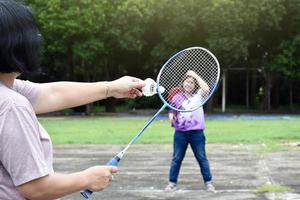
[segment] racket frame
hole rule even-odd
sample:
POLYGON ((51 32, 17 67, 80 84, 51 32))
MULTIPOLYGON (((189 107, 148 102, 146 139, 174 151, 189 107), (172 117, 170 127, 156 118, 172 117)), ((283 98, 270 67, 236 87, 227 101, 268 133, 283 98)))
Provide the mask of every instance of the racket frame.
POLYGON ((217 87, 220 77, 220 66, 218 61, 216 57, 208 50, 202 47, 191 47, 182 50, 173 55, 172 57, 168 59, 162 67, 157 77, 156 83, 157 85, 157 92, 159 96, 159 97, 163 103, 173 110, 180 112, 191 112, 196 110, 200 107, 204 105, 211 97, 214 93, 217 87), (187 51, 193 50, 196 49, 200 49, 207 52, 210 56, 212 56, 215 61, 216 61, 218 69, 217 80, 216 78, 216 83, 211 91, 209 96, 207 97, 205 101, 204 101, 195 108, 191 110, 185 110, 179 109, 169 104, 162 95, 160 91, 159 92, 160 84, 160 78, 163 71, 169 63, 173 61, 173 59, 180 55, 181 54, 185 53, 187 51))

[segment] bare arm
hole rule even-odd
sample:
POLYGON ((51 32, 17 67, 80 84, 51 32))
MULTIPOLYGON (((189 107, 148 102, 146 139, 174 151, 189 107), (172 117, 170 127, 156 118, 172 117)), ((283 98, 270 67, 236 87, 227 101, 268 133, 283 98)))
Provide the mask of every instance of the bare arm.
POLYGON ((170 112, 169 113, 169 121, 172 123, 174 119, 175 115, 174 113, 170 112))
POLYGON ((173 112, 169 112, 168 116, 169 118, 170 123, 174 123, 172 122, 176 120, 176 118, 175 113, 173 112))
POLYGON ((191 77, 195 78, 199 85, 202 90, 203 90, 204 94, 207 94, 208 93, 210 89, 208 85, 198 74, 193 71, 192 72, 191 70, 187 72, 188 77, 189 76, 193 76, 191 77))
POLYGON ((112 178, 112 173, 117 173, 117 168, 113 167, 101 166, 96 166, 83 171, 67 175, 59 174, 52 174, 48 176, 26 183, 18 187, 18 189, 25 198, 32 200, 51 200, 59 198, 65 196, 69 194, 83 190, 88 189, 92 191, 100 191, 104 189, 112 178))
POLYGON ((68 108, 79 106, 110 97, 121 98, 134 98, 143 94, 137 89, 141 89, 145 84, 142 80, 132 77, 124 77, 117 80, 109 82, 82 83, 74 82, 56 82, 50 83, 40 84, 40 93, 36 101, 33 106, 34 109, 37 114, 51 112, 68 108))

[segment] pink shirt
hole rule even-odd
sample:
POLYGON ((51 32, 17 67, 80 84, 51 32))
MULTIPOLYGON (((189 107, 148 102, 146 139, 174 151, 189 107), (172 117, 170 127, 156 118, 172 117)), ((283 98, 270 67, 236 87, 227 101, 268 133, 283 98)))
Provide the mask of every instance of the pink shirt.
POLYGON ((9 88, 0 82, 0 200, 26 200, 15 187, 28 182, 48 175, 53 172, 52 143, 48 134, 39 123, 32 106, 38 95, 39 91, 39 85, 28 81, 15 80, 13 88, 9 88))

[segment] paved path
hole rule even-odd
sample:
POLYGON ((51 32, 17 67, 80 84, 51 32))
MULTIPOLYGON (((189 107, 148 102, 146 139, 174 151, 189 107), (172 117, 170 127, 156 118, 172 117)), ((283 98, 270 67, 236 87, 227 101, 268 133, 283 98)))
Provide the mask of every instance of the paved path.
MULTIPOLYGON (((205 192, 198 166, 190 149, 183 163, 177 192, 166 192, 163 190, 167 183, 169 167, 172 150, 172 145, 135 145, 130 148, 126 154, 119 167, 120 171, 115 177, 114 181, 107 190, 94 195, 92 199, 101 199, 118 200, 122 199, 131 200, 149 200, 151 199, 166 200, 198 199, 205 200, 281 200, 300 200, 300 147, 293 147, 288 151, 280 152, 266 153, 262 154, 257 151, 260 146, 246 145, 228 145, 208 144, 207 150, 214 178, 214 182, 217 190, 216 194, 205 192), (271 193, 265 194, 256 192, 256 188, 266 183, 275 183, 287 186, 293 189, 293 193, 285 193, 275 194, 271 193)), ((115 145, 59 145, 55 147, 55 156, 54 163, 56 172, 72 172, 84 169, 90 166, 106 163, 114 154, 120 151, 123 146, 115 145)), ((82 199, 78 193, 64 198, 61 200, 78 200, 82 199)))

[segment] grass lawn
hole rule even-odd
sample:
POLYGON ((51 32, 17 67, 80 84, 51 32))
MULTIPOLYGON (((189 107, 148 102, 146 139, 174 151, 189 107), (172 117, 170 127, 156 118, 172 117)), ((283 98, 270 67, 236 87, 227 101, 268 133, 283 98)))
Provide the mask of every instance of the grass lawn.
MULTIPOLYGON (((50 134, 54 144, 127 144, 145 124, 149 118, 140 118, 96 117, 94 118, 40 118, 39 120, 50 134)), ((274 143, 278 143, 282 141, 291 141, 300 140, 300 118, 293 120, 224 120, 207 120, 206 125, 207 127, 205 131, 208 143, 242 143, 247 144, 274 143)), ((156 144, 165 144, 172 143, 173 130, 167 120, 153 122, 137 142, 137 143, 156 144)))

